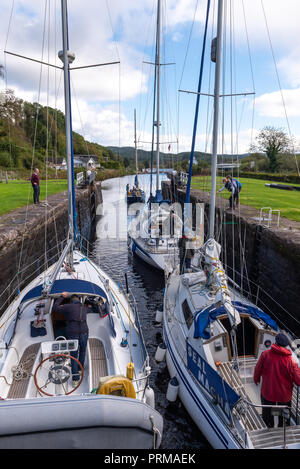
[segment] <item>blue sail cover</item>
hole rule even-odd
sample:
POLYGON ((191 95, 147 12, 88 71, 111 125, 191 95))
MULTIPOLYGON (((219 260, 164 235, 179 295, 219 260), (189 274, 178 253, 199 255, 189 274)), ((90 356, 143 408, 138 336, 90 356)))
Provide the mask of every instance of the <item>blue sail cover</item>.
MULTIPOLYGON (((64 292, 73 293, 85 294, 90 295, 99 295, 107 300, 107 296, 103 289, 98 286, 98 285, 88 281, 83 280, 71 279, 63 279, 59 280, 55 280, 49 294, 56 294, 64 292)), ((22 300, 22 302, 26 301, 30 299, 35 298, 42 296, 42 292, 45 285, 41 284, 32 289, 26 294, 22 300)))
MULTIPOLYGON (((194 319, 194 338, 198 338, 200 337, 206 340, 210 338, 210 334, 207 330, 208 325, 217 319, 217 317, 226 314, 225 306, 221 306, 217 308, 212 305, 203 310, 196 312, 194 319)), ((233 305, 239 313, 244 313, 249 314, 255 319, 261 320, 271 327, 276 331, 279 329, 275 321, 267 314, 257 307, 241 303, 242 302, 233 301, 232 303, 233 305)))

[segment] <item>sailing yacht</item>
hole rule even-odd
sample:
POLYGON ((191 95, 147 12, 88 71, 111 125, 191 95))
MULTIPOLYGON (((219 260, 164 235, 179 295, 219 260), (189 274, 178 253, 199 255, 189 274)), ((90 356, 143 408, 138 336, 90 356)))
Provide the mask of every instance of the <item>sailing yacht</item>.
POLYGON ((154 394, 149 385, 150 368, 136 307, 127 286, 126 294, 112 281, 110 277, 77 248, 79 235, 76 226, 72 148, 72 127, 71 116, 69 64, 75 57, 68 51, 67 0, 61 0, 62 12, 63 50, 60 54, 64 67, 64 79, 68 188, 69 236, 59 260, 42 274, 37 276, 11 303, 0 320, 0 448, 65 448, 98 449, 159 448, 163 429, 162 416, 154 409, 154 394), (78 346, 78 340, 68 340, 62 333, 61 326, 64 318, 58 316, 53 310, 54 301, 64 292, 75 294, 80 298, 81 303, 90 305, 87 321, 89 336, 85 363, 78 362, 81 372, 80 380, 75 385, 72 379, 71 364, 78 346))
POLYGON ((139 187, 138 174, 139 169, 138 168, 138 150, 137 146, 136 125, 136 109, 134 112, 134 119, 135 141, 135 162, 136 172, 134 180, 134 184, 131 190, 129 184, 127 184, 126 189, 126 194, 127 204, 129 205, 135 203, 145 203, 145 192, 139 187))
POLYGON ((146 220, 147 225, 146 229, 137 233, 129 227, 128 236, 129 234, 129 247, 130 251, 151 266, 163 272, 170 257, 178 256, 178 249, 177 247, 178 239, 169 231, 164 237, 162 228, 168 224, 171 216, 170 208, 168 208, 168 202, 163 199, 160 181, 160 99, 161 43, 161 0, 158 0, 157 7, 157 28, 156 47, 155 70, 155 78, 154 109, 156 105, 156 120, 153 113, 153 130, 156 126, 156 192, 154 197, 152 193, 152 167, 151 170, 151 185, 149 201, 142 214, 142 224, 146 220))
MULTIPOLYGON (((255 366, 262 352, 271 346, 280 330, 276 322, 267 314, 250 301, 244 297, 238 286, 233 284, 227 276, 220 260, 221 247, 216 241, 214 237, 217 151, 219 112, 220 77, 223 19, 223 0, 218 0, 218 23, 216 39, 215 75, 214 116, 212 168, 212 179, 208 238, 201 248, 201 262, 196 270, 179 275, 177 266, 166 280, 163 309, 163 336, 166 349, 166 361, 171 379, 170 384, 174 399, 178 395, 192 418, 214 449, 259 449, 300 448, 299 401, 299 389, 295 387, 290 411, 284 406, 274 406, 273 413, 285 415, 288 410, 291 416, 291 425, 287 426, 284 419, 283 428, 267 428, 262 416, 262 407, 260 397, 260 386, 253 383, 253 374, 255 366)), ((293 337, 287 333, 291 342, 291 352, 297 363, 299 359, 293 346, 293 337)), ((209 14, 209 1, 208 3, 203 48, 204 54, 209 14)), ((192 164, 196 128, 195 124, 190 164, 192 164)), ((198 94, 200 96, 203 67, 201 67, 198 94)), ((197 118, 198 107, 196 105, 195 122, 197 118)))

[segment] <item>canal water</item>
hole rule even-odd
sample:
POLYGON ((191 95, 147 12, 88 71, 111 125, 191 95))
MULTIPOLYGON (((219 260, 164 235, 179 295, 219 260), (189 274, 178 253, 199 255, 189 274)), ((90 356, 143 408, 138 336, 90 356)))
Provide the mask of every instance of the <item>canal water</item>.
MULTIPOLYGON (((129 286, 137 302, 140 320, 152 370, 150 385, 155 390, 156 408, 164 418, 164 431, 161 449, 190 449, 194 450, 209 447, 208 443, 194 423, 179 400, 174 403, 169 403, 166 398, 169 375, 165 362, 157 364, 154 359, 157 347, 162 341, 162 326, 155 323, 155 312, 162 304, 163 300, 164 278, 163 274, 147 265, 141 260, 129 252, 127 242, 127 232, 130 219, 127 213, 127 205, 125 197, 127 183, 132 187, 134 180, 134 176, 128 176, 121 178, 112 179, 102 182, 103 205, 98 207, 98 215, 102 215, 96 229, 96 238, 91 256, 95 262, 99 265, 119 284, 125 286, 125 273, 127 273, 129 286)), ((150 175, 140 175, 139 180, 140 186, 146 193, 148 197, 150 192, 150 175)), ((166 175, 160 175, 161 180, 166 179, 166 175)), ((155 186, 155 176, 153 182, 155 186)))

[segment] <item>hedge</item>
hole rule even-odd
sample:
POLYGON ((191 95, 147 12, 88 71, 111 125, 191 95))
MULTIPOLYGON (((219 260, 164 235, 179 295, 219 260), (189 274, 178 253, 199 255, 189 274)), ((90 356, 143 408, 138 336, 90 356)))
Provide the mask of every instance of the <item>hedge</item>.
POLYGON ((294 173, 287 174, 281 173, 277 173, 255 172, 250 172, 240 171, 239 173, 239 177, 268 180, 272 181, 288 183, 296 184, 300 184, 300 177, 298 174, 294 173))

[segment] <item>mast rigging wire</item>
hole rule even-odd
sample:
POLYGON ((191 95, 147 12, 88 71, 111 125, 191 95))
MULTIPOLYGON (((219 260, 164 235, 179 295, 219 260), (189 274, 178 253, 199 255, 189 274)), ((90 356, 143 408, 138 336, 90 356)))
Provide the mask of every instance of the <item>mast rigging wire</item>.
MULTIPOLYGON (((268 37, 271 52, 275 69, 278 84, 279 88, 285 116, 288 128, 288 130, 291 142, 293 142, 292 134, 286 106, 280 79, 279 74, 278 68, 275 56, 275 54, 272 41, 269 27, 263 0, 261 0, 261 4, 264 18, 268 37)), ((300 170, 295 149, 293 144, 293 152, 295 160, 298 175, 300 178, 300 170)))

